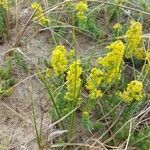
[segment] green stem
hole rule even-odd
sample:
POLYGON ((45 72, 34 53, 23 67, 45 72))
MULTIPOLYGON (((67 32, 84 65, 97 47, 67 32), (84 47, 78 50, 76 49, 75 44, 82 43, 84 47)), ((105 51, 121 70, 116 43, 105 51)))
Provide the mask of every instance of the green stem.
POLYGON ((37 142, 39 149, 40 150, 41 148, 41 135, 39 135, 37 126, 36 121, 35 110, 33 101, 32 96, 30 96, 32 105, 32 113, 34 125, 36 137, 37 142))
MULTIPOLYGON (((61 119, 61 115, 57 106, 51 92, 46 82, 45 81, 44 77, 42 75, 43 78, 41 80, 43 83, 45 87, 48 92, 50 99, 51 99, 56 112, 59 119, 61 119)), ((65 128, 64 123, 62 122, 61 121, 61 125, 64 131, 65 128)), ((67 136, 65 132, 65 139, 67 142, 67 136)), ((41 75, 41 74, 40 73, 40 75, 41 75)))

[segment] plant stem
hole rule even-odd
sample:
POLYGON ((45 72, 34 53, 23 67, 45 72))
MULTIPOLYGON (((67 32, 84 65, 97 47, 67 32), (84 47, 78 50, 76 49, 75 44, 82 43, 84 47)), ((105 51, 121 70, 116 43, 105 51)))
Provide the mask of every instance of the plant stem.
MULTIPOLYGON (((36 138, 39 149, 40 150, 41 148, 41 136, 39 135, 37 126, 36 119, 35 111, 34 104, 31 94, 30 95, 31 103, 32 109, 32 113, 34 126, 35 130, 36 138)), ((30 91, 30 93, 31 93, 31 92, 30 91)))
MULTIPOLYGON (((61 115, 57 106, 54 99, 52 94, 43 76, 42 75, 43 78, 41 80, 43 83, 45 87, 48 92, 50 99, 51 99, 56 112, 59 119, 61 119, 61 115)), ((61 125, 64 131, 65 128, 64 123, 62 122, 61 121, 61 125)), ((67 136, 65 132, 65 139, 67 142, 67 136)))

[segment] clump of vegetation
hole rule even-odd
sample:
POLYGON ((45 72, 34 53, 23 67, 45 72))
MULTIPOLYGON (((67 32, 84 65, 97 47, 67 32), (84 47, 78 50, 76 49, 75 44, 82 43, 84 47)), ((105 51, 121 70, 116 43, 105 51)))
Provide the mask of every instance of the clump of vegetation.
MULTIPOLYGON (((97 64, 93 66, 90 62, 89 68, 86 68, 86 64, 89 62, 82 62, 83 59, 77 58, 76 51, 73 52, 73 55, 69 56, 72 52, 67 53, 67 51, 63 45, 57 45, 52 54, 50 61, 50 68, 47 70, 45 75, 39 72, 40 79, 44 84, 49 93, 51 98, 53 97, 53 101, 54 110, 59 118, 59 119, 77 107, 84 113, 81 117, 81 121, 84 127, 90 131, 93 132, 95 129, 97 122, 93 122, 90 118, 90 114, 94 109, 98 107, 102 101, 102 107, 104 107, 104 111, 101 111, 105 114, 119 103, 123 103, 120 106, 122 109, 119 119, 122 122, 117 125, 117 129, 126 121, 135 115, 139 108, 142 104, 142 99, 144 102, 143 83, 141 78, 136 79, 131 81, 127 84, 127 88, 125 89, 125 85, 121 86, 124 66, 125 63, 124 60, 127 49, 125 45, 121 40, 117 40, 106 47, 108 51, 104 57, 97 56, 97 64), (54 76, 51 75, 54 74, 54 76)), ((70 125, 65 124, 65 128, 69 128, 69 135, 72 137, 74 130, 75 121, 75 117, 76 111, 70 117, 70 125)), ((114 109, 110 115, 110 120, 112 123, 115 121, 118 110, 114 109)), ((106 140, 109 136, 108 132, 103 138, 106 140)), ((123 139, 119 137, 118 142, 120 143, 123 139)), ((126 135, 129 134, 125 131, 126 135)), ((134 51, 131 48, 130 51, 134 51)), ((103 125, 102 128, 106 128, 103 125)), ((127 139, 127 136, 123 137, 127 139)), ((100 116, 103 115, 99 113, 100 116)), ((138 73, 136 76, 138 77, 138 73)))
POLYGON ((50 22, 50 21, 46 16, 44 13, 44 11, 40 5, 41 4, 36 3, 32 3, 32 5, 31 6, 34 11, 35 11, 34 18, 35 19, 39 22, 38 23, 44 26, 47 26, 50 22))
POLYGON ((0 96, 7 96, 11 95, 14 89, 10 88, 15 84, 15 79, 12 73, 12 61, 8 61, 5 66, 1 67, 3 66, 0 67, 0 96))
POLYGON ((0 42, 4 43, 3 42, 2 40, 4 35, 7 31, 7 21, 6 17, 7 19, 6 15, 8 7, 8 1, 6 0, 1 0, 0 3, 0 42))
MULTIPOLYGON (((84 135, 85 134, 86 138, 82 138, 82 143, 89 143, 84 139, 89 138, 90 148, 99 144, 106 149, 128 149, 139 148, 143 150, 149 149, 150 145, 148 140, 150 128, 145 122, 145 118, 149 112, 149 94, 146 89, 149 84, 150 72, 150 50, 143 32, 144 28, 141 18, 137 18, 125 10, 129 9, 143 14, 144 10, 140 10, 138 5, 144 1, 137 2, 135 10, 129 6, 133 3, 125 0, 91 1, 80 0, 78 1, 63 1, 48 10, 44 10, 43 4, 35 2, 31 3, 30 7, 33 13, 31 18, 18 35, 16 41, 18 42, 27 29, 28 25, 32 25, 32 21, 40 25, 38 29, 43 28, 40 31, 50 31, 50 36, 49 41, 53 41, 54 47, 49 59, 45 59, 45 67, 40 64, 34 68, 38 74, 32 75, 32 77, 37 75, 45 89, 48 99, 51 104, 49 108, 52 120, 57 123, 57 128, 63 131, 64 135, 63 137, 56 138, 53 142, 58 144, 58 147, 71 145, 74 150, 74 145, 70 143, 80 138, 80 134, 76 135, 78 125, 84 135), (79 46, 77 42, 77 37, 88 37, 92 43, 92 47, 89 52, 88 49, 83 54, 78 51, 79 46), (102 35, 103 28, 105 31, 109 35, 102 35), (125 11, 127 19, 122 18, 125 11), (50 14, 46 14, 49 10, 50 14), (124 19, 127 23, 124 24, 124 19)), ((28 67, 21 53, 15 51, 9 61, 4 65, 0 67, 0 96, 8 96, 12 93, 15 82, 15 78, 13 74, 13 65, 15 64, 26 73, 28 73, 28 67)), ((43 137, 42 126, 42 117, 40 125, 40 131, 38 130, 33 100, 32 101, 33 121, 36 133, 37 144, 41 150, 50 145, 48 134, 45 139, 45 131, 43 137)), ((7 4, 0 0, 0 34, 4 34, 6 30, 6 20, 7 4)), ((47 1, 47 6, 55 2, 47 1)), ((40 32, 38 30, 31 39, 40 32)), ((142 7, 147 7, 143 5, 142 7)))
POLYGON ((0 66, 0 96, 2 97, 6 96, 10 96, 14 92, 15 88, 13 86, 15 85, 16 81, 15 77, 13 73, 14 71, 14 67, 13 67, 14 65, 18 66, 20 70, 22 70, 26 72, 28 71, 28 68, 26 62, 25 63, 24 59, 21 54, 17 51, 16 50, 10 58, 8 58, 4 64, 5 65, 0 66))
MULTIPOLYGON (((105 48, 104 56, 100 55, 96 55, 93 59, 94 50, 88 58, 83 60, 84 56, 77 55, 77 51, 72 49, 68 52, 64 45, 58 44, 53 51, 49 63, 45 69, 44 75, 39 68, 38 72, 39 76, 47 91, 53 106, 51 110, 53 115, 53 119, 55 120, 59 119, 73 111, 71 115, 61 122, 60 126, 63 129, 68 129, 69 134, 65 135, 64 141, 67 142, 66 140, 73 137, 75 130, 76 115, 80 119, 80 123, 85 131, 92 133, 99 132, 104 132, 100 138, 102 141, 112 145, 123 143, 129 136, 130 122, 143 106, 146 100, 146 95, 144 89, 145 80, 142 76, 146 77, 149 71, 149 51, 144 49, 142 37, 143 36, 142 29, 142 24, 136 20, 131 20, 129 25, 124 27, 120 23, 116 23, 113 27, 113 40, 105 48), (125 72, 127 63, 127 59, 131 61, 133 68, 134 79, 129 80, 125 78, 125 72), (136 61, 145 61, 143 68, 140 68, 141 73, 136 72, 136 61), (125 38, 121 40, 114 40, 120 36, 124 33, 125 38), (77 113, 79 109, 82 113, 81 114, 77 113), (97 120, 102 117, 103 119, 97 120)), ((89 7, 87 1, 83 0, 72 4, 74 11, 74 15, 68 15, 76 19, 72 23, 83 31, 88 31, 97 34, 97 38, 100 33, 96 26, 95 21, 91 26, 91 16, 87 16, 89 7)), ((117 8, 125 3, 125 1, 115 1, 117 8)), ((137 132, 134 130, 131 136, 135 138, 139 136, 140 131, 137 132)), ((115 11, 118 15, 118 10, 114 10, 111 15, 108 21, 115 17, 115 11)), ((137 123, 133 121, 133 125, 137 123)))

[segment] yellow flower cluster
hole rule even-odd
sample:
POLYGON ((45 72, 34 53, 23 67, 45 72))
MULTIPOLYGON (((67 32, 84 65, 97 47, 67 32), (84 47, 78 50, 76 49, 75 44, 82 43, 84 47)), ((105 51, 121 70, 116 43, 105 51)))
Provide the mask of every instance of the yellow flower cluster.
POLYGON ((143 96, 142 90, 143 86, 142 82, 135 80, 131 81, 127 86, 127 88, 122 94, 120 91, 119 96, 126 102, 131 102, 135 100, 138 101, 142 100, 144 95, 143 96))
POLYGON ((103 73, 100 69, 96 68, 92 68, 91 72, 90 73, 90 77, 87 81, 86 87, 89 91, 90 92, 89 97, 92 99, 96 99, 102 96, 102 94, 101 90, 98 89, 101 83, 102 79, 103 73))
POLYGON ((115 23, 113 27, 114 29, 120 31, 122 27, 123 26, 119 23, 115 23))
POLYGON ((65 97, 68 101, 72 101, 77 98, 78 98, 79 101, 80 97, 78 97, 79 92, 81 84, 81 78, 80 78, 82 71, 82 69, 80 65, 80 61, 74 61, 70 66, 68 71, 67 74, 67 78, 66 76, 67 82, 67 91, 65 97))
POLYGON ((141 45, 142 39, 142 26, 140 22, 131 21, 131 25, 126 33, 126 41, 127 43, 125 57, 128 58, 132 58, 130 57, 134 56, 138 59, 143 59, 145 55, 143 49, 139 47, 141 45))
POLYGON ((32 9, 36 11, 35 13, 35 17, 39 19, 38 20, 39 24, 44 25, 49 25, 47 24, 51 21, 44 15, 44 12, 41 6, 39 5, 41 4, 36 3, 32 3, 32 6, 31 4, 32 9))
POLYGON ((106 47, 107 48, 111 50, 106 56, 102 58, 103 57, 98 58, 98 63, 105 71, 104 70, 104 74, 106 81, 106 83, 111 83, 111 82, 120 78, 121 68, 121 67, 123 60, 124 53, 125 47, 122 41, 118 40, 114 42, 113 43, 106 47))
POLYGON ((75 55, 75 50, 73 49, 72 48, 68 54, 68 57, 71 58, 73 58, 75 55))
POLYGON ((86 2, 85 1, 81 1, 76 5, 75 9, 76 11, 85 12, 87 11, 88 7, 86 2))
POLYGON ((87 111, 83 111, 82 116, 84 119, 90 118, 89 117, 89 112, 87 111))
POLYGON ((8 1, 6 0, 0 0, 0 4, 3 8, 8 9, 8 1))
POLYGON ((86 15, 85 14, 88 9, 88 6, 86 1, 80 0, 82 1, 78 2, 75 6, 75 10, 77 11, 76 15, 79 21, 83 21, 87 19, 86 15))
POLYGON ((56 47, 52 53, 52 57, 50 62, 53 68, 55 75, 58 76, 60 74, 64 73, 66 71, 68 63, 67 54, 67 52, 64 46, 63 45, 60 45, 56 46, 56 47))

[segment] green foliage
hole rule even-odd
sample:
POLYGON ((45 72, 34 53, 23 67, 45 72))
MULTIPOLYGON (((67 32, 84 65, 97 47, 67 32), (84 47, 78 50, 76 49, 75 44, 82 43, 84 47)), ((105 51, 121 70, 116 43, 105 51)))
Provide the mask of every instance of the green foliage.
POLYGON ((80 22, 78 21, 75 22, 75 24, 81 31, 82 32, 87 32, 87 34, 91 34, 91 37, 98 38, 101 34, 100 26, 99 28, 96 21, 96 17, 95 19, 94 15, 89 15, 87 18, 87 20, 81 21, 80 22))
POLYGON ((3 36, 4 32, 5 34, 6 28, 6 21, 5 19, 6 15, 5 17, 6 11, 2 4, 0 4, 0 36, 3 36))
POLYGON ((141 102, 133 102, 133 103, 126 105, 125 110, 124 108, 124 112, 122 116, 122 123, 127 121, 131 118, 137 113, 138 113, 139 109, 141 108, 142 104, 141 102))
MULTIPOLYGON (((76 111, 62 121, 64 124, 65 129, 69 129, 72 135, 72 130, 76 130, 74 129, 75 117, 77 113, 81 119, 81 124, 85 130, 94 133, 95 131, 103 134, 102 141, 113 136, 123 125, 124 127, 115 136, 113 142, 118 145, 125 142, 129 135, 130 126, 130 122, 124 126, 125 123, 138 114, 143 105, 142 101, 144 96, 138 101, 134 102, 135 98, 133 98, 133 102, 125 102, 123 98, 122 99, 115 93, 125 91, 128 86, 129 82, 136 79, 140 81, 142 85, 140 92, 144 95, 142 89, 144 86, 143 79, 134 77, 138 71, 140 72, 143 65, 143 60, 140 61, 133 58, 134 66, 131 60, 131 66, 127 67, 126 68, 127 63, 124 57, 126 52, 127 46, 125 33, 129 30, 128 19, 126 25, 121 26, 120 29, 110 27, 110 22, 111 25, 118 21, 123 16, 123 12, 120 5, 122 5, 126 2, 122 1, 118 1, 110 0, 110 5, 104 5, 104 10, 101 11, 105 13, 102 19, 103 19, 107 22, 105 27, 106 31, 108 26, 112 30, 108 33, 113 33, 107 37, 113 40, 111 41, 116 41, 116 38, 121 37, 121 42, 123 45, 123 55, 120 59, 120 64, 113 68, 113 63, 119 58, 115 57, 119 49, 120 45, 115 46, 112 44, 106 48, 106 52, 105 56, 100 52, 95 54, 100 54, 100 59, 104 59, 103 66, 96 64, 95 61, 97 57, 94 53, 90 56, 86 56, 88 57, 94 62, 92 67, 100 68, 104 74, 102 76, 102 83, 96 87, 102 91, 102 96, 95 99, 90 99, 90 91, 86 88, 87 78, 91 78, 89 74, 90 74, 90 69, 91 62, 86 62, 85 56, 80 57, 84 59, 82 61, 81 59, 82 69, 80 78, 82 83, 79 91, 81 96, 81 104, 76 104, 78 103, 76 97, 72 99, 66 99, 65 96, 67 91, 67 87, 66 85, 70 82, 74 82, 71 80, 67 80, 67 74, 70 74, 73 80, 75 80, 73 77, 77 70, 77 69, 71 74, 69 69, 73 60, 79 59, 78 55, 72 60, 68 58, 68 53, 64 54, 68 60, 68 62, 63 64, 63 58, 60 62, 61 54, 61 52, 56 53, 56 64, 60 64, 60 68, 64 65, 66 66, 66 70, 61 74, 55 75, 53 66, 50 66, 49 62, 45 60, 45 66, 50 69, 52 73, 48 79, 45 74, 46 73, 40 74, 41 80, 42 80, 50 98, 51 102, 53 103, 53 107, 51 107, 53 121, 57 120, 68 114, 71 111, 79 105, 79 110, 83 113, 81 118, 81 114, 76 111), (105 81, 108 77, 112 75, 112 81, 107 83, 105 81), (119 75, 116 82, 115 76, 117 76, 121 71, 121 79, 119 75), (113 70, 109 72, 107 76, 107 69, 113 70), (110 60, 105 59, 108 56, 110 56, 110 60), (109 53, 116 49, 115 53, 109 53), (115 126, 111 127, 112 123, 115 126), (132 76, 129 76, 131 72, 132 76), (130 68, 129 67, 133 69, 127 70, 130 68), (85 66, 88 64, 90 66, 85 66), (94 55, 94 59, 92 58, 94 55)), ((81 16, 76 16, 79 15, 78 10, 72 9, 72 5, 67 6, 70 11, 64 16, 67 18, 63 18, 59 17, 64 15, 63 8, 58 17, 54 13, 54 18, 62 21, 65 26, 66 20, 71 24, 71 29, 73 26, 75 31, 79 31, 97 40, 101 33, 101 29, 98 25, 96 18, 92 11, 88 13, 90 9, 90 2, 87 2, 88 10, 84 12, 81 16)), ((56 45, 59 43, 63 43, 62 40, 68 41, 74 46, 72 43, 71 34, 68 36, 67 32, 70 31, 65 27, 60 25, 60 24, 56 22, 51 25, 52 29, 51 31, 53 39, 56 45)), ((127 98, 133 95, 137 92, 136 90, 138 86, 133 86, 134 92, 127 91, 127 94, 123 97, 127 98)), ((137 133, 133 133, 134 140, 139 140, 144 135, 137 133)), ((91 85, 91 89, 97 83, 95 82, 91 85)), ((138 38, 142 41, 141 33, 138 38)), ((146 145, 143 149, 145 149, 149 146, 146 145)), ((73 88, 71 83, 70 89, 73 88)), ((138 147, 138 143, 134 144, 138 147)), ((72 33, 76 35, 76 32, 72 33)), ((73 136, 69 135, 69 138, 73 136)))
POLYGON ((8 96, 12 93, 12 89, 11 88, 15 83, 15 78, 13 77, 12 70, 12 61, 10 61, 12 60, 8 61, 6 65, 2 67, 1 65, 0 70, 0 96, 8 96))
POLYGON ((140 130, 136 132, 133 132, 135 133, 131 136, 130 143, 131 145, 135 146, 140 150, 148 150, 150 147, 150 141, 149 143, 150 135, 150 127, 146 126, 148 127, 145 127, 140 130))
POLYGON ((123 15, 121 8, 120 10, 120 6, 119 8, 116 4, 116 6, 111 5, 107 6, 105 11, 106 15, 106 18, 109 24, 109 20, 110 22, 118 19, 122 16, 122 13, 123 15))
MULTIPOLYGON (((114 139, 116 139, 118 143, 120 143, 124 141, 128 138, 130 126, 129 123, 128 124, 124 126, 122 130, 120 130, 116 136, 116 138, 114 139)), ((121 128, 124 124, 125 123, 120 122, 115 126, 116 130, 116 131, 121 128)))
POLYGON ((62 42, 63 41, 67 41, 68 40, 67 37, 69 35, 66 35, 67 30, 66 29, 66 28, 60 26, 59 28, 54 29, 53 34, 53 39, 56 44, 57 42, 57 44, 62 42), (64 39, 64 37, 65 37, 65 38, 64 39))
POLYGON ((14 59, 16 63, 19 67, 21 69, 24 71, 28 71, 28 67, 24 59, 20 53, 18 52, 14 52, 14 59))
MULTIPOLYGON (((115 139, 116 139, 118 143, 122 142, 128 138, 130 128, 130 124, 128 122, 125 126, 123 125, 138 113, 140 108, 142 107, 143 103, 141 102, 133 102, 127 105, 125 105, 123 112, 121 116, 116 124, 113 128, 113 131, 116 132, 123 126, 124 126, 117 134, 115 139)), ((116 117, 119 112, 115 111, 115 113, 112 119, 115 119, 115 115, 116 117)))
POLYGON ((0 67, 0 96, 7 96, 11 95, 14 89, 12 87, 14 86, 15 82, 15 78, 13 74, 13 63, 15 62, 19 67, 25 71, 27 71, 27 69, 28 69, 26 64, 25 63, 25 62, 22 57, 20 53, 16 52, 15 52, 13 56, 13 57, 6 61, 4 65, 0 67))
POLYGON ((6 147, 0 144, 0 150, 5 150, 6 148, 6 147))
POLYGON ((82 117, 82 125, 86 131, 87 130, 90 131, 95 129, 92 122, 89 117, 82 117))
POLYGON ((149 0, 138 0, 140 5, 141 6, 143 10, 148 11, 150 11, 150 5, 149 0))
MULTIPOLYGON (((57 91, 56 94, 54 94, 56 98, 55 101, 58 108, 62 116, 64 116, 69 112, 71 111, 71 103, 67 102, 67 100, 64 100, 64 97, 65 93, 64 89, 60 89, 58 93, 57 91)), ((67 123, 67 118, 66 121, 67 123)), ((56 118, 55 116, 54 118, 56 118)))

